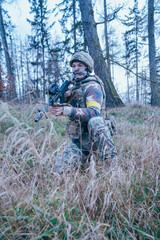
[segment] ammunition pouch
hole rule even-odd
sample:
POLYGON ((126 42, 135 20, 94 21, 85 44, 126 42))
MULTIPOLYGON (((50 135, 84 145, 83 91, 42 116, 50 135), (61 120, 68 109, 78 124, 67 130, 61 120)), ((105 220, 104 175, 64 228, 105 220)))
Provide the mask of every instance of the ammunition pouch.
POLYGON ((81 124, 79 120, 70 120, 67 125, 67 132, 68 136, 74 139, 80 139, 81 134, 82 136, 82 131, 81 124))

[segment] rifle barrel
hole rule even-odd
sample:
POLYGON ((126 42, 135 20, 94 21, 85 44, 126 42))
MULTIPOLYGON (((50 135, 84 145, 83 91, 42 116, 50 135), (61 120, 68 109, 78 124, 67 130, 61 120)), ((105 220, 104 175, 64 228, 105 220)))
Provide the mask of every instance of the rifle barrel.
POLYGON ((43 116, 47 109, 48 109, 49 105, 47 105, 39 115, 35 118, 35 122, 38 122, 42 116, 43 116))

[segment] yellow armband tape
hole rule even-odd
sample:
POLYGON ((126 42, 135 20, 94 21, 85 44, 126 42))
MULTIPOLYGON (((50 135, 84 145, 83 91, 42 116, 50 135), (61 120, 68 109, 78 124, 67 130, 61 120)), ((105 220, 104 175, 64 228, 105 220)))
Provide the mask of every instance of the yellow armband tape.
POLYGON ((87 107, 98 107, 99 110, 101 110, 101 106, 98 102, 94 101, 89 101, 91 102, 87 102, 87 107))

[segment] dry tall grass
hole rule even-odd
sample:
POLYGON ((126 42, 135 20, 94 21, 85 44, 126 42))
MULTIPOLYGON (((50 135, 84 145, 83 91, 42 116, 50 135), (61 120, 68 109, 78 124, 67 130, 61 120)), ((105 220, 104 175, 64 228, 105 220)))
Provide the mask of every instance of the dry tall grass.
POLYGON ((147 106, 137 105, 128 106, 123 108, 109 110, 115 117, 118 124, 118 134, 114 139, 116 145, 118 150, 118 165, 114 171, 106 171, 100 161, 96 162, 93 157, 87 169, 80 169, 75 173, 61 176, 54 172, 54 163, 56 155, 60 151, 67 140, 64 132, 65 124, 65 119, 43 119, 37 124, 34 123, 35 111, 36 107, 26 106, 13 106, 0 102, 0 166, 1 170, 0 179, 0 239, 30 239, 34 240, 43 239, 82 239, 106 240, 141 239, 160 239, 160 193, 159 189, 160 159, 160 109, 147 106))

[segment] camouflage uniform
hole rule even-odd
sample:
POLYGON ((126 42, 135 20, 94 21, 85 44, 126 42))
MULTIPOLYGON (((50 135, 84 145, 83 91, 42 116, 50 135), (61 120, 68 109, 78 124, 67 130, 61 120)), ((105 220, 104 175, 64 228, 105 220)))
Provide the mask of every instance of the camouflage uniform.
MULTIPOLYGON (((96 76, 88 74, 83 80, 79 81, 75 81, 72 91, 74 94, 74 106, 70 107, 64 107, 64 111, 63 114, 69 117, 70 120, 67 126, 68 135, 71 137, 71 141, 69 143, 65 148, 62 155, 57 155, 56 171, 60 173, 64 171, 70 172, 72 168, 73 169, 77 169, 79 165, 85 164, 87 160, 94 151, 97 151, 99 156, 107 165, 109 161, 115 157, 117 153, 111 135, 113 135, 113 130, 110 120, 105 120, 101 115, 102 108, 105 99, 105 95, 102 81, 96 76)), ((80 61, 85 63, 90 71, 93 71, 92 64, 87 64, 89 54, 83 55, 84 52, 80 52, 80 55, 76 54, 72 57, 71 64, 74 59, 76 61, 80 61)))

